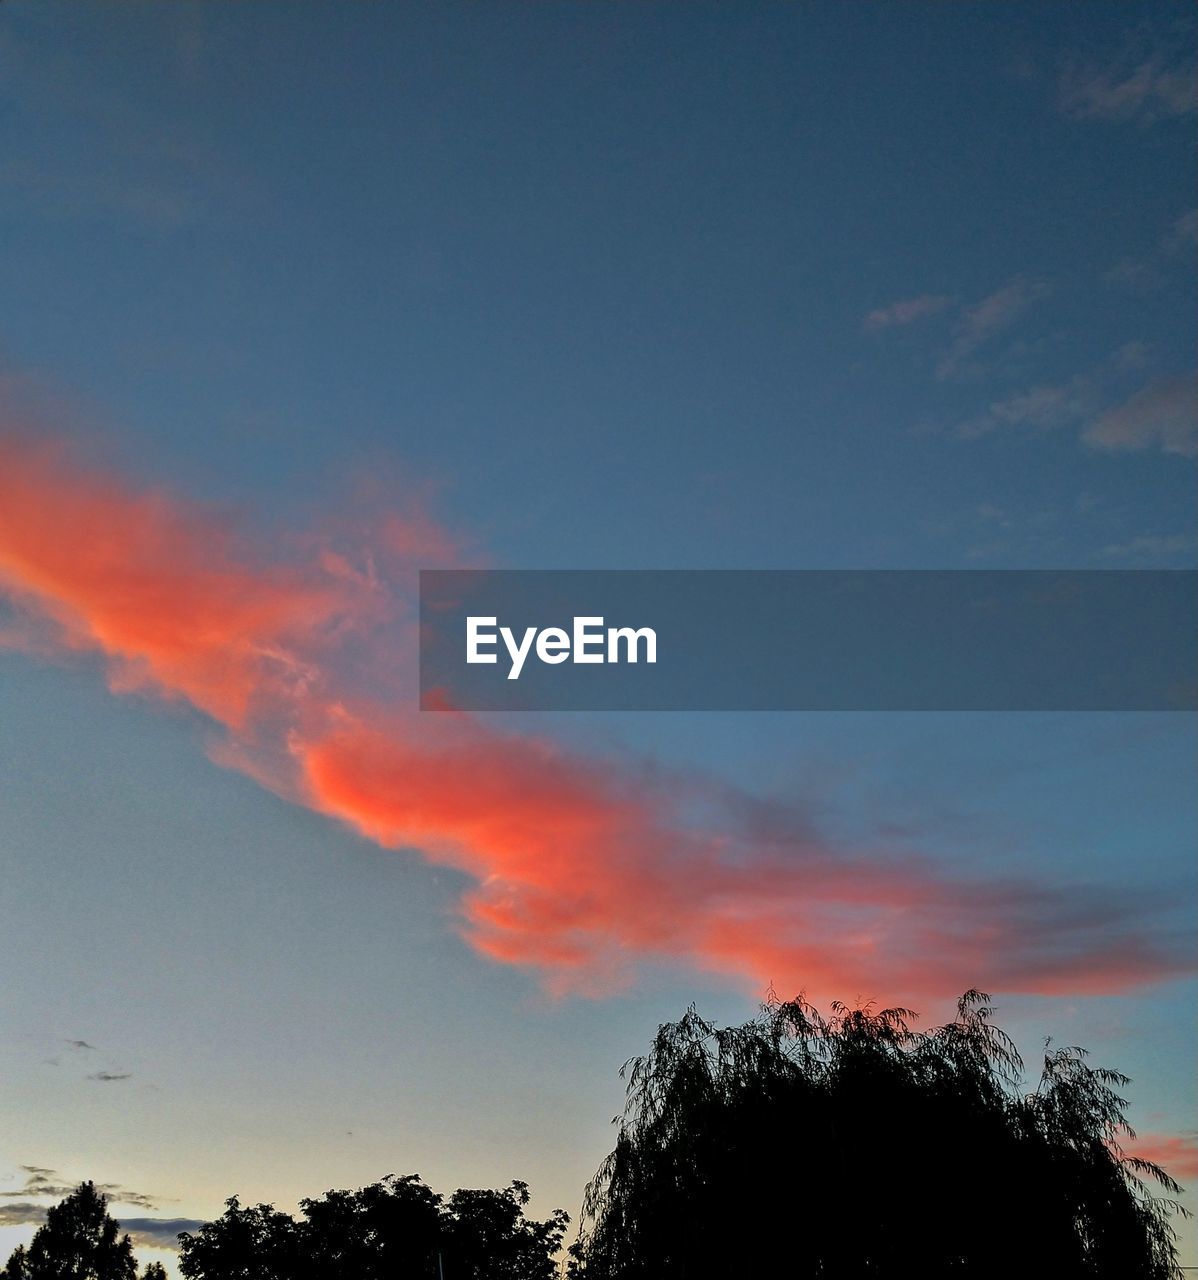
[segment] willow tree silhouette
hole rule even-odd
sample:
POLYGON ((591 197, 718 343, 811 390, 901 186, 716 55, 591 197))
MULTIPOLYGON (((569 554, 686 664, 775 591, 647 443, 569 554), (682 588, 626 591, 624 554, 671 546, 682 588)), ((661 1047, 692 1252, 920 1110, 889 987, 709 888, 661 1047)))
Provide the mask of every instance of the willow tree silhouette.
POLYGON ((805 1000, 767 1003, 758 1020, 721 1030, 690 1009, 681 1021, 661 1027, 647 1056, 626 1063, 627 1103, 615 1146, 586 1190, 581 1235, 571 1250, 570 1274, 578 1280, 701 1280, 711 1277, 751 1276, 851 1280, 918 1276, 922 1280, 1006 1280, 1015 1275, 1060 1280, 1158 1280, 1179 1275, 1170 1217, 1180 1206, 1149 1191, 1149 1179, 1171 1195, 1181 1190, 1159 1167, 1123 1153, 1119 1143, 1133 1135, 1124 1118, 1126 1076, 1089 1066, 1080 1048, 1047 1048, 1040 1083, 1031 1093, 1020 1092, 1023 1064, 1013 1042, 993 1024, 988 995, 969 990, 950 1024, 919 1034, 910 1010, 834 1005, 827 1021, 805 1000))

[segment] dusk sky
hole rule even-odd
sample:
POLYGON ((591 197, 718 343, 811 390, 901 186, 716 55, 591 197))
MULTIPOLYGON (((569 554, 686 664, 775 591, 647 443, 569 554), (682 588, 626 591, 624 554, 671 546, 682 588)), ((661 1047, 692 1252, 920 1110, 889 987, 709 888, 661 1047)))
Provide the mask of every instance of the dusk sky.
POLYGON ((145 1243, 220 1212, 227 1196, 278 1203, 415 1171, 439 1190, 529 1181, 535 1211, 570 1210, 613 1139, 622 1064, 692 1001, 715 1020, 744 1021, 767 992, 910 1005, 935 1022, 968 986, 988 990, 1035 1071, 1046 1034, 1127 1073, 1139 1147, 1195 1186, 1195 716, 1188 714, 420 714, 416 698, 415 595, 419 568, 1188 568, 1196 564, 1194 13, 1187 4, 101 3, 0 3, 0 854, 3 858, 0 1255, 28 1236, 57 1188, 94 1178, 145 1243))

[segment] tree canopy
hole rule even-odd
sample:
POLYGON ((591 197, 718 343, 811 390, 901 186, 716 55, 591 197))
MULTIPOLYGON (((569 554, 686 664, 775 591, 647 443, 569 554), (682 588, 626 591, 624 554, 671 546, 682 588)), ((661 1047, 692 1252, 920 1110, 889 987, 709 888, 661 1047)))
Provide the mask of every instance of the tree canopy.
MULTIPOLYGON (((265 1204, 244 1208, 236 1197, 227 1201, 224 1215, 180 1237, 180 1272, 193 1280, 554 1280, 555 1262, 570 1218, 560 1209, 541 1222, 524 1214, 530 1199, 527 1183, 515 1181, 502 1190, 459 1189, 446 1199, 415 1175, 386 1178, 354 1191, 330 1190, 321 1197, 302 1201, 300 1219, 265 1204)), ((18 1246, 0 1273, 0 1280, 137 1280, 131 1239, 108 1214, 106 1199, 89 1181, 51 1210, 28 1247, 18 1246)), ((165 1280, 165 1270, 157 1262, 148 1264, 141 1280, 165 1280)))
POLYGON ((233 1197, 221 1217, 181 1237, 180 1271, 191 1280, 553 1280, 555 1259, 568 1224, 568 1215, 559 1209, 543 1222, 525 1217, 529 1194, 526 1184, 516 1181, 503 1190, 459 1190, 447 1199, 434 1192, 418 1176, 390 1177, 355 1191, 328 1191, 322 1198, 302 1200, 300 1220, 267 1205, 245 1208, 233 1197))
POLYGON ((949 1024, 917 1033, 910 1010, 834 1005, 827 1020, 803 999, 766 1004, 759 1019, 721 1030, 691 1010, 678 1022, 661 1027, 648 1054, 625 1065, 627 1100, 615 1147, 586 1191, 582 1228, 569 1268, 576 1280, 692 1280, 739 1275, 834 1280, 920 1276, 922 1280, 1006 1280, 1018 1274, 1069 1280, 1164 1280, 1179 1276, 1171 1220, 1179 1187, 1161 1168, 1123 1152, 1122 1143, 1134 1136, 1125 1119, 1124 1075, 1089 1065, 1083 1049, 1047 1047, 1038 1084, 1024 1092, 1022 1060, 1011 1040, 993 1024, 989 996, 970 990, 949 1024))

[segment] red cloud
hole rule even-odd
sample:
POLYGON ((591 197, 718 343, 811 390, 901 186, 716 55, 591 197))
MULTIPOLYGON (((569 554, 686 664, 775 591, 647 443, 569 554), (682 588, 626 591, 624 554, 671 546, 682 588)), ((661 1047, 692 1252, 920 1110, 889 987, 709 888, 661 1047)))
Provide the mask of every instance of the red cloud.
POLYGON ((1045 885, 955 878, 930 860, 882 860, 835 849, 781 807, 767 832, 737 813, 752 806, 698 780, 651 780, 635 769, 570 753, 545 740, 504 735, 460 713, 419 716, 412 684, 414 630, 410 596, 419 561, 452 557, 455 543, 422 514, 391 518, 355 530, 369 545, 347 554, 324 539, 306 539, 303 558, 282 562, 238 541, 220 516, 81 469, 61 452, 11 439, 0 444, 0 587, 60 648, 101 653, 115 690, 140 689, 189 702, 229 730, 217 757, 389 847, 409 849, 462 870, 477 883, 462 902, 465 931, 477 950, 498 961, 535 968, 556 989, 605 989, 625 980, 638 957, 679 961, 750 981, 829 994, 942 997, 974 984, 998 992, 1115 992, 1190 967, 1136 920, 1144 904, 1045 885))

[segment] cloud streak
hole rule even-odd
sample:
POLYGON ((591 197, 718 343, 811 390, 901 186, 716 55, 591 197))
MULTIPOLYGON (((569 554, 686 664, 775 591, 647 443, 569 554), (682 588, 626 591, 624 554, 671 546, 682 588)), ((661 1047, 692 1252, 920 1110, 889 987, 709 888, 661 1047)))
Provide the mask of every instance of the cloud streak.
MULTIPOLYGON (((0 1192, 0 1199, 18 1200, 22 1197, 44 1197, 61 1199, 73 1193, 78 1188, 78 1183, 69 1183, 55 1170, 37 1166, 22 1165, 19 1169, 27 1175, 23 1186, 11 1191, 0 1192)), ((97 1189, 112 1201, 152 1211, 157 1205, 150 1196, 116 1184, 98 1184, 97 1189)), ((44 1207, 30 1203, 0 1206, 0 1212, 44 1214, 44 1207)), ((26 1216, 14 1219, 21 1222, 41 1220, 26 1216)))
POLYGON ((1076 119, 1135 123, 1143 127, 1163 120, 1180 118, 1198 111, 1198 72, 1191 63, 1178 59, 1170 60, 1158 55, 1121 68, 1071 67, 1062 76, 1060 87, 1060 105, 1063 112, 1076 119))
POLYGON ((1097 394, 1091 378, 1078 376, 1063 384, 1038 384, 989 403, 985 411, 962 423, 956 429, 956 434, 962 439, 975 439, 1003 429, 1051 430, 1079 419, 1094 406, 1097 394))
POLYGON ((967 371, 979 349, 1006 330, 1035 303, 1048 293, 1048 286, 1043 282, 1024 276, 1019 276, 970 306, 964 308, 957 319, 953 340, 937 364, 936 373, 938 379, 945 380, 967 371))
POLYGON ((947 295, 924 294, 919 296, 897 301, 869 312, 862 325, 868 331, 877 331, 890 328, 906 326, 946 310, 954 304, 954 299, 947 295))
POLYGON ((955 436, 969 441, 1000 431, 1048 432, 1065 427, 1080 427, 1080 441, 1094 450, 1110 453, 1152 451, 1186 457, 1198 455, 1198 379, 1193 372, 1157 376, 1128 396, 1126 378, 1146 365, 1149 348, 1142 342, 1126 342, 1104 364, 1059 384, 1040 383, 991 401, 984 410, 954 427, 955 436))
POLYGON ((1126 452, 1158 449, 1165 453, 1190 457, 1198 454, 1198 381, 1192 373, 1156 379, 1125 401, 1106 410, 1083 433, 1083 440, 1094 449, 1110 452, 1126 452))
POLYGON ((0 446, 0 585, 26 623, 20 641, 42 652, 99 654, 112 688, 193 705, 226 731, 215 757, 382 845, 454 867, 474 882, 461 904, 461 931, 479 954, 536 971, 550 990, 604 993, 630 980, 640 960, 678 962, 747 982, 822 993, 940 998, 974 983, 996 991, 1101 993, 1122 990, 1189 970, 1189 956, 1156 926, 1157 901, 1132 894, 957 873, 930 859, 846 850, 820 836, 801 812, 777 805, 768 824, 752 820, 753 803, 699 777, 658 775, 640 766, 578 755, 546 739, 504 733, 459 712, 420 717, 408 674, 415 661, 415 568, 446 563, 454 541, 418 513, 361 526, 351 547, 339 536, 288 538, 286 556, 237 536, 227 517, 82 469, 64 451, 12 437, 0 446))

